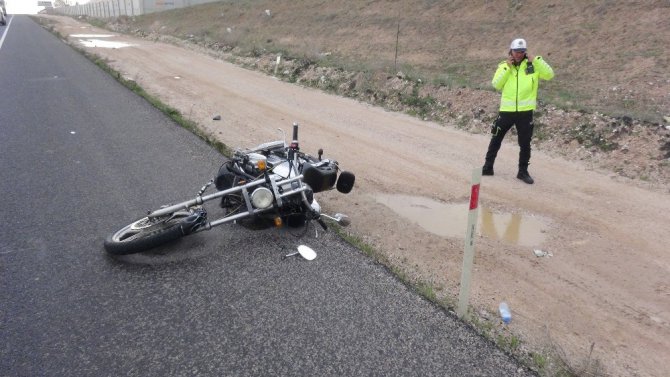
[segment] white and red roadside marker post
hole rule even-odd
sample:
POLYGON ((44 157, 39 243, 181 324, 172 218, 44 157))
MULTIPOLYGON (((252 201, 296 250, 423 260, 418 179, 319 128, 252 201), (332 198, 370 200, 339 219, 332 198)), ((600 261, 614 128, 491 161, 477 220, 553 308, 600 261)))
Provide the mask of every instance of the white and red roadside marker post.
POLYGON ((472 181, 470 201, 467 227, 464 250, 464 255, 457 314, 460 318, 464 318, 467 314, 472 268, 474 257, 474 239, 476 230, 478 211, 479 192, 482 172, 481 168, 477 168, 472 171, 472 181))

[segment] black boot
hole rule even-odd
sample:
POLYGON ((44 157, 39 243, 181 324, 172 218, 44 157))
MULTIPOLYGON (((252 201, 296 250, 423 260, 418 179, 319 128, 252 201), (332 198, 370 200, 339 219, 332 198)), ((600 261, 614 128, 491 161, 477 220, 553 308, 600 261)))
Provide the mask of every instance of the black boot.
POLYGON ((494 174, 494 170, 492 165, 489 165, 485 164, 482 168, 482 175, 485 176, 493 176, 494 174))
POLYGON ((533 184, 534 182, 533 178, 530 176, 527 170, 527 168, 519 168, 519 171, 517 175, 517 178, 528 184, 533 184))

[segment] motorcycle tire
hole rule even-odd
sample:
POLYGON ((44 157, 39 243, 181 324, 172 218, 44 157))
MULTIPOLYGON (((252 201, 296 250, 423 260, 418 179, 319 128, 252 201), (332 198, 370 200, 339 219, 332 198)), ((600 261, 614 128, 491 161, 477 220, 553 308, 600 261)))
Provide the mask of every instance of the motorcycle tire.
POLYGON ((156 247, 176 240, 186 235, 182 226, 189 214, 186 213, 182 214, 174 214, 174 217, 150 225, 148 217, 143 218, 123 227, 119 230, 108 236, 104 242, 104 248, 109 254, 118 255, 126 255, 146 251, 156 247))

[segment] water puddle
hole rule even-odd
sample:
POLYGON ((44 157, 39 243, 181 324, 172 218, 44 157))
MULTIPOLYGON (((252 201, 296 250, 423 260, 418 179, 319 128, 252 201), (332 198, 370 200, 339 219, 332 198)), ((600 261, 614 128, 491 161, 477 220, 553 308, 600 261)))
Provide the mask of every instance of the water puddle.
POLYGON ((120 48, 134 46, 128 43, 111 41, 92 39, 78 41, 86 47, 92 48, 96 47, 101 48, 120 48))
MULTIPOLYGON (((374 197, 378 202, 385 205, 412 222, 417 224, 426 230, 437 235, 447 237, 465 238, 467 224, 469 203, 452 204, 438 202, 429 198, 405 195, 393 195, 379 194, 374 197)), ((531 247, 538 246, 545 240, 548 227, 547 222, 532 216, 514 213, 498 213, 480 206, 478 217, 478 233, 488 238, 501 240, 511 244, 531 247)))
POLYGON ((71 37, 78 38, 110 38, 115 36, 111 34, 73 34, 69 36, 71 37))

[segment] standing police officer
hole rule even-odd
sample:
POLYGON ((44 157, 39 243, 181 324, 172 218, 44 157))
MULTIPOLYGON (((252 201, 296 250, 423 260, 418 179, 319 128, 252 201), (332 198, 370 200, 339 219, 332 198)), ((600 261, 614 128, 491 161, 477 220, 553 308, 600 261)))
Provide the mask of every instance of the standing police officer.
POLYGON ((493 167, 498 151, 505 136, 512 126, 516 126, 520 148, 517 178, 528 184, 533 184, 534 181, 528 172, 528 168, 531 152, 531 142, 533 131, 533 112, 536 107, 537 93, 540 79, 551 80, 554 76, 553 70, 540 55, 535 57, 527 52, 527 45, 524 39, 519 38, 511 42, 508 59, 500 63, 493 77, 492 84, 495 89, 502 92, 499 114, 492 128, 492 137, 486 155, 485 163, 482 169, 482 175, 494 175, 493 167))

